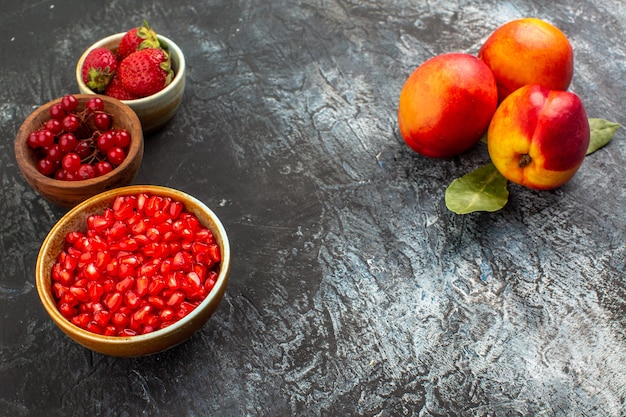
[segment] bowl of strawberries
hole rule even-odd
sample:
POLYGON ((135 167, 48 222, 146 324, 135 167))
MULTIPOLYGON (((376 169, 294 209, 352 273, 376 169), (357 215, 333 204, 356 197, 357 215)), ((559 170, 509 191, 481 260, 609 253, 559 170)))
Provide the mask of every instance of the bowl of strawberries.
POLYGON ((92 44, 81 56, 76 67, 76 78, 80 92, 84 94, 100 94, 118 99, 133 109, 140 119, 144 133, 151 133, 163 127, 171 120, 181 104, 185 88, 186 70, 185 58, 181 50, 173 41, 162 35, 158 34, 144 21, 142 25, 123 32, 108 36, 92 44))

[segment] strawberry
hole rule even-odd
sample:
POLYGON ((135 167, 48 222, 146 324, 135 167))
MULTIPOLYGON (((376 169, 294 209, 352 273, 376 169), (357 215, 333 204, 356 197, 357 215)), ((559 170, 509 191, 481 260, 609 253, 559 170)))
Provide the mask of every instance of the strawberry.
POLYGON ((82 78, 86 85, 95 92, 99 93, 103 92, 106 88, 117 69, 118 64, 115 54, 107 48, 101 47, 93 49, 85 58, 82 68, 82 78))
POLYGON ((138 98, 138 97, 125 90, 117 74, 115 74, 111 80, 104 93, 106 95, 115 98, 119 100, 133 100, 138 98))
POLYGON ((150 48, 138 50, 132 53, 120 62, 118 69, 118 75, 125 90, 138 97, 145 97, 154 94, 162 89, 170 83, 174 75, 169 55, 162 48, 150 48))
POLYGON ((125 33, 118 46, 117 53, 118 61, 122 60, 133 52, 142 49, 160 47, 160 43, 155 32, 149 27, 148 23, 144 20, 142 26, 131 29, 125 33))

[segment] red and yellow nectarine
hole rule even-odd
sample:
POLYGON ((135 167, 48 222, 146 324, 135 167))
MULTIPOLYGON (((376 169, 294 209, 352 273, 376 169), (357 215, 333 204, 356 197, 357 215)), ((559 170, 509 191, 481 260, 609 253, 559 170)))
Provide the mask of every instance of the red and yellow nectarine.
POLYGON ((590 130, 587 116, 580 98, 574 93, 551 89, 536 84, 522 87, 503 100, 494 114, 488 130, 488 149, 491 160, 502 175, 510 181, 530 188, 543 190, 556 188, 570 180, 578 170, 585 157, 590 139, 590 130))
POLYGON ((486 131, 498 101, 496 83, 494 76, 487 66, 474 56, 463 53, 448 53, 431 58, 419 66, 407 79, 400 94, 398 116, 400 132, 407 145, 415 151, 427 157, 444 158, 455 156, 467 150, 480 140, 486 131))
POLYGON ((568 90, 573 74, 574 59, 572 46, 564 33, 553 25, 543 20, 535 18, 523 18, 511 21, 497 28, 487 39, 477 55, 493 71, 498 87, 500 101, 517 89, 530 84, 541 84, 553 90, 568 90))

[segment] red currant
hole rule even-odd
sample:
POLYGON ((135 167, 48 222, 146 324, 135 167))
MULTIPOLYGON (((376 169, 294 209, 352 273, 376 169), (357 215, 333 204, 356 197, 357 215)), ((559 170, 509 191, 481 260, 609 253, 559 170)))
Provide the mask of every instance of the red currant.
POLYGON ((117 166, 121 164, 124 160, 126 156, 126 155, 123 149, 119 147, 114 147, 110 149, 109 149, 107 153, 107 157, 109 161, 112 165, 117 166))
POLYGON ((104 101, 99 97, 93 97, 88 100, 86 104, 86 109, 88 109, 93 112, 102 111, 104 111, 104 101))
POLYGON ((76 137, 74 134, 70 133, 64 133, 59 137, 58 142, 61 151, 65 153, 67 153, 71 151, 76 147, 77 141, 76 137))
POLYGON ((61 163, 64 170, 68 173, 76 173, 81 165, 81 157, 76 153, 72 152, 65 155, 62 159, 61 163))
POLYGON ((53 174, 57 167, 57 163, 54 162, 47 157, 44 157, 37 162, 37 168, 40 173, 46 176, 49 176, 53 174))
POLYGON ((100 161, 96 163, 94 167, 96 176, 101 176, 106 174, 112 171, 113 167, 110 162, 104 161, 100 161))
POLYGON ((74 132, 78 130, 80 126, 80 120, 76 115, 72 114, 69 114, 63 118, 62 121, 62 125, 65 132, 69 132, 70 133, 74 132))
POLYGON ((35 149, 39 148, 38 135, 38 131, 35 131, 30 133, 27 139, 27 143, 30 148, 35 149))
POLYGON ((40 130, 37 136, 37 141, 40 147, 46 147, 51 146, 54 142, 54 135, 50 130, 46 129, 41 129, 43 130, 40 130))
POLYGON ((108 152, 108 151, 116 145, 114 136, 112 132, 108 131, 99 136, 97 140, 97 146, 98 150, 104 153, 108 152))
POLYGON ((111 125, 112 120, 110 115, 107 113, 101 112, 99 112, 95 114, 94 119, 94 124, 97 129, 104 131, 109 129, 111 125))
POLYGON ((129 132, 124 129, 118 129, 120 130, 116 130, 114 135, 115 139, 115 144, 119 147, 124 149, 130 145, 131 139, 129 132))
POLYGON ((62 120, 67 114, 67 113, 64 109, 61 103, 56 103, 50 107, 49 113, 51 118, 57 120, 62 120))
POLYGON ((84 140, 81 140, 77 141, 75 148, 72 150, 76 153, 77 153, 80 158, 80 159, 84 159, 90 156, 92 152, 91 143, 92 142, 88 139, 84 140))
POLYGON ((46 157, 52 161, 55 162, 60 162, 65 153, 62 152, 59 145, 55 143, 55 144, 52 145, 46 148, 46 157))
POLYGON ((60 121, 56 119, 50 119, 44 124, 44 128, 50 131, 55 135, 57 135, 61 133, 63 128, 60 121))
POLYGON ((94 166, 90 165, 91 164, 83 163, 85 164, 81 164, 77 172, 77 176, 81 179, 83 180, 93 178, 96 176, 96 172, 94 166))
POLYGON ((74 95, 68 94, 62 98, 61 103, 64 110, 68 113, 73 112, 76 108, 78 105, 78 101, 77 99, 74 95))

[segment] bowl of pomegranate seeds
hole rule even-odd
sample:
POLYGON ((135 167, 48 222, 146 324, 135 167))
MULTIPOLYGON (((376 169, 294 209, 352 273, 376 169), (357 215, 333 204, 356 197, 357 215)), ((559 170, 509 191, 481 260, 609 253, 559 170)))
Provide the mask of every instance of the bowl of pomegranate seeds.
POLYGON ((41 246, 36 265, 36 284, 42 304, 56 325, 76 342, 94 351, 113 356, 140 356, 154 354, 170 348, 188 339, 206 323, 217 308, 226 290, 230 268, 230 246, 224 227, 216 215, 201 201, 179 190, 154 185, 135 185, 118 188, 99 194, 74 207, 54 225, 41 246))
POLYGON ((171 40, 157 33, 144 21, 143 25, 104 38, 91 45, 81 56, 76 67, 76 78, 80 92, 86 94, 102 94, 116 98, 128 105, 136 112, 141 122, 144 133, 151 133, 161 128, 170 121, 180 106, 185 88, 186 72, 185 58, 180 48, 171 40))
POLYGON ((29 185, 47 200, 57 205, 70 208, 92 196, 113 188, 130 184, 134 179, 142 161, 144 149, 144 139, 139 119, 131 108, 117 99, 100 95, 68 94, 39 107, 25 119, 16 136, 14 147, 18 167, 29 185))

